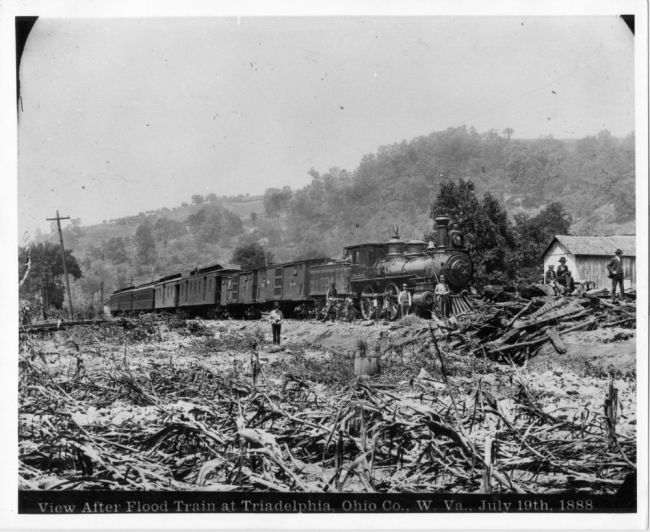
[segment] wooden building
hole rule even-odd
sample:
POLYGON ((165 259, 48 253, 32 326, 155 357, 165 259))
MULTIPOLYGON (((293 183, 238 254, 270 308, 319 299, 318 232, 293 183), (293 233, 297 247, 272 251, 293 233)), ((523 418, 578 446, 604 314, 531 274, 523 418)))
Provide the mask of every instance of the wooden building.
POLYGON ((636 263, 635 236, 611 236, 601 237, 556 235, 549 244, 542 255, 545 273, 549 265, 554 265, 556 270, 560 263, 559 259, 565 256, 567 265, 575 280, 580 282, 593 281, 600 288, 611 288, 611 281, 608 276, 607 264, 614 255, 615 249, 623 250, 622 260, 624 271, 624 285, 627 289, 631 284, 636 284, 636 263))

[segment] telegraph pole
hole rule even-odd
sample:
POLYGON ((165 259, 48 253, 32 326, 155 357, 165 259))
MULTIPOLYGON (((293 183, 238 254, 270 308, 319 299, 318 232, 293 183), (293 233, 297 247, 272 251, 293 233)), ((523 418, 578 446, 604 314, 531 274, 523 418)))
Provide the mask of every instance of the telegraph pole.
POLYGON ((71 218, 69 217, 60 217, 57 209, 56 218, 49 218, 45 220, 52 221, 56 220, 60 242, 62 254, 63 267, 67 292, 68 300, 69 315, 70 321, 74 319, 72 299, 71 295, 69 282, 66 262, 65 257, 65 251, 61 227, 60 220, 66 220, 71 218))

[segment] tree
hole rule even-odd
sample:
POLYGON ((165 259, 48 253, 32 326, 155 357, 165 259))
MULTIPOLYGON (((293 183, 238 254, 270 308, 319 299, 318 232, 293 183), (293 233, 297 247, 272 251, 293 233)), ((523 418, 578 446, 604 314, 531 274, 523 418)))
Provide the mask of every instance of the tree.
POLYGON ((480 282, 503 282, 515 273, 511 253, 516 244, 514 231, 504 208, 496 198, 487 192, 480 201, 476 196, 473 182, 459 179, 457 183, 444 181, 431 207, 431 218, 444 215, 448 216, 464 230, 475 271, 475 278, 480 282))
POLYGON ((138 226, 135 233, 136 255, 137 262, 140 264, 153 264, 156 258, 156 247, 152 229, 150 222, 146 220, 138 226))
POLYGON ((273 188, 266 189, 263 202, 266 214, 269 216, 276 216, 281 212, 286 210, 292 197, 292 192, 290 187, 286 186, 281 189, 273 188))
POLYGON ((242 269, 251 269, 265 266, 272 263, 273 256, 270 252, 266 251, 262 245, 256 242, 242 245, 234 249, 231 261, 232 262, 240 265, 242 269))
POLYGON ((240 217, 236 214, 229 210, 225 209, 223 212, 223 225, 224 233, 228 236, 234 236, 240 234, 243 230, 243 223, 240 217))
POLYGON ((218 199, 215 193, 210 193, 206 195, 205 200, 210 203, 214 203, 217 202, 218 199))
POLYGON ((164 217, 157 219, 153 227, 153 232, 157 241, 162 242, 166 244, 169 240, 185 235, 187 231, 184 224, 182 222, 164 217))
POLYGON ((215 210, 208 213, 200 226, 196 235, 199 242, 216 243, 220 240, 223 230, 223 218, 221 213, 219 210, 215 210))
MULTIPOLYGON (((51 306, 61 311, 64 302, 63 265, 60 246, 49 242, 44 242, 19 248, 19 264, 20 296, 26 299, 40 298, 43 310, 43 318, 47 318, 47 310, 51 306)), ((82 278, 82 273, 76 258, 72 255, 72 250, 66 250, 65 258, 67 271, 74 279, 82 278)))
POLYGON ((220 209, 216 207, 205 207, 200 209, 197 213, 188 216, 186 222, 189 226, 191 232, 199 242, 212 243, 217 243, 220 239, 223 228, 223 221, 220 209))
POLYGON ((199 194, 192 195, 192 203, 197 205, 201 204, 205 201, 203 196, 199 194))
POLYGON ((102 249, 104 259, 107 260, 113 264, 120 264, 128 261, 128 255, 123 237, 113 237, 103 244, 102 249))
POLYGON ((571 217, 565 210, 562 204, 555 202, 550 204, 533 218, 522 213, 515 216, 515 230, 517 241, 517 248, 514 260, 522 278, 530 282, 537 282, 543 273, 543 268, 541 258, 542 253, 555 235, 568 235, 571 224, 571 217))

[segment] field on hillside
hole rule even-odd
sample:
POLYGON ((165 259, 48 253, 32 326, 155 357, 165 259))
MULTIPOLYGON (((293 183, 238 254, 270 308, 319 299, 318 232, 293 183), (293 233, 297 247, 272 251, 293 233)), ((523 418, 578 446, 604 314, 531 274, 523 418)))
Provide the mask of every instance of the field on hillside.
POLYGON ((460 317, 456 333, 412 316, 397 323, 285 321, 281 347, 271 345, 270 326, 262 321, 212 321, 144 318, 105 325, 71 327, 54 333, 20 334, 19 437, 20 487, 26 489, 208 490, 215 491, 497 492, 546 493, 577 489, 595 493, 615 493, 636 466, 636 405, 635 330, 618 326, 563 334, 567 354, 561 355, 548 346, 524 363, 494 361, 458 345, 460 331, 470 331, 475 316, 460 317), (368 365, 378 362, 381 372, 366 377, 354 374, 361 355, 368 365), (604 415, 614 400, 614 421, 604 415))

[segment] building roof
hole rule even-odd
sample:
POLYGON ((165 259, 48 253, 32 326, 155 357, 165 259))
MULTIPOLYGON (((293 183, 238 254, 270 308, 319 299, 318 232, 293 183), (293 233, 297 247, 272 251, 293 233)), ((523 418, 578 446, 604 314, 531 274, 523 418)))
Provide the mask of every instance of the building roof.
POLYGON ((569 251, 572 255, 607 256, 612 256, 616 249, 620 248, 623 252, 623 256, 636 257, 635 236, 622 236, 618 235, 598 237, 594 236, 580 236, 556 235, 551 241, 545 249, 543 255, 545 255, 552 244, 556 240, 569 251))

